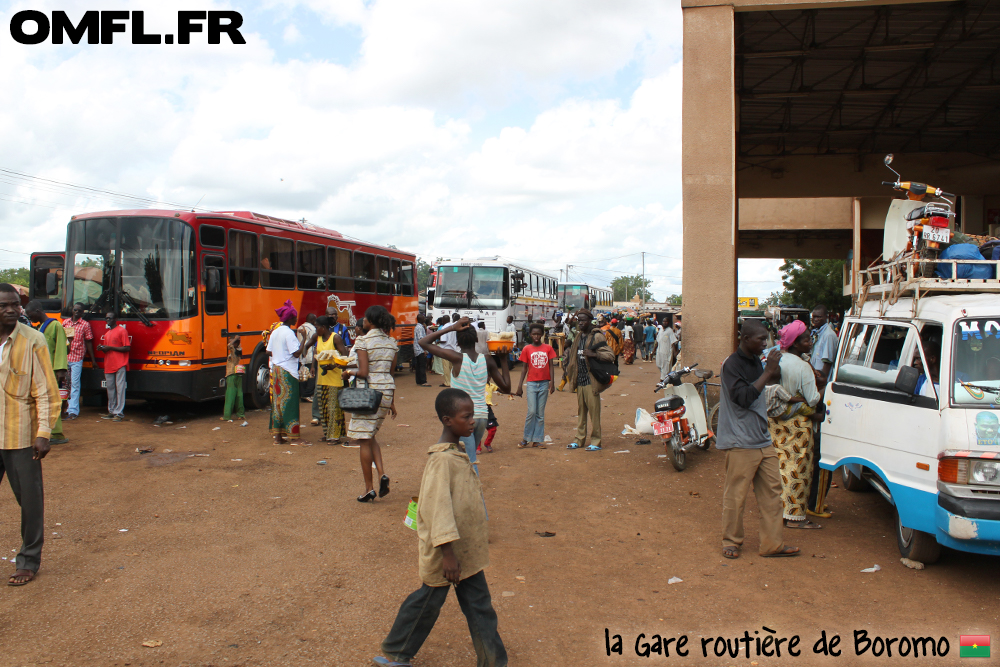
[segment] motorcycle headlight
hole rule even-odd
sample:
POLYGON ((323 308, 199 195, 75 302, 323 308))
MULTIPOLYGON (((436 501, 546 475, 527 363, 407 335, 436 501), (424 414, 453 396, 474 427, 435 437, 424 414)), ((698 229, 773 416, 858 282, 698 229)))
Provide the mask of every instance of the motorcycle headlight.
POLYGON ((989 485, 1000 485, 1000 461, 975 461, 972 466, 970 482, 989 485))

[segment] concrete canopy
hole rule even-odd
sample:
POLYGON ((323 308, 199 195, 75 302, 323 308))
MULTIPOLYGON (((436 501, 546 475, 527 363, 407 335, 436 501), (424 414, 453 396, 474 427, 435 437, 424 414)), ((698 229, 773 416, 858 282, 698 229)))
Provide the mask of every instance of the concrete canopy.
POLYGON ((685 238, 684 259, 685 359, 714 369, 735 345, 736 257, 854 258, 854 265, 873 260, 881 253, 881 223, 893 193, 880 182, 895 179, 882 163, 884 153, 894 153, 903 176, 960 193, 958 227, 969 233, 985 232, 993 214, 1000 215, 1000 0, 913 3, 770 0, 684 0, 683 186, 685 238))

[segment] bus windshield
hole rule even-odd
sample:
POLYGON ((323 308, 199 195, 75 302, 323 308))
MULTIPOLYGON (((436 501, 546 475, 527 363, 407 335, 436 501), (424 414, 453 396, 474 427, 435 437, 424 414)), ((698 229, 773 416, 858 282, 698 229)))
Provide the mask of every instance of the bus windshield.
POLYGON ((589 291, 587 285, 559 285, 559 302, 562 307, 568 311, 574 311, 583 308, 589 307, 588 301, 589 291))
MULTIPOLYGON (((996 407, 1000 402, 1000 329, 1000 317, 959 320, 955 325, 952 371, 953 377, 952 395, 955 404, 979 405, 996 407)), ((928 346, 925 340, 925 354, 928 353, 928 346)))
POLYGON ((507 270, 503 267, 474 267, 472 271, 472 284, 473 298, 471 307, 495 310, 501 310, 505 308, 508 289, 507 270))
POLYGON ((458 266, 439 266, 437 272, 437 279, 435 297, 436 307, 461 308, 469 308, 468 292, 470 288, 470 267, 458 266))
POLYGON ((179 220, 151 217, 122 217, 79 220, 70 223, 67 257, 68 265, 73 267, 73 288, 66 293, 71 303, 81 302, 91 311, 104 313, 116 309, 120 317, 138 317, 139 313, 149 318, 178 319, 197 314, 197 278, 195 270, 194 237, 192 227, 179 220))

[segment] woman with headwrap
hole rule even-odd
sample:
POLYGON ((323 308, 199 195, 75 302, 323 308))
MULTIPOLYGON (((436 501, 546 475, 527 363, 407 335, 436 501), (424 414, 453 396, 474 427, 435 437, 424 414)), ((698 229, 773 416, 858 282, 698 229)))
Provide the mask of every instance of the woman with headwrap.
POLYGON ((821 526, 807 519, 806 513, 814 463, 813 434, 813 421, 817 414, 815 409, 821 398, 816 386, 816 380, 811 365, 800 356, 808 353, 812 346, 811 336, 805 324, 798 319, 780 329, 780 344, 782 355, 779 366, 781 371, 780 384, 793 397, 801 397, 802 403, 793 403, 791 413, 769 418, 769 428, 773 444, 778 454, 782 484, 782 494, 784 525, 789 528, 821 528, 821 526))
POLYGON ((300 342, 291 327, 297 322, 298 314, 291 301, 287 300, 284 305, 276 310, 280 324, 271 331, 268 337, 266 348, 270 358, 271 396, 271 406, 270 431, 276 444, 284 443, 284 438, 298 439, 300 434, 299 419, 300 400, 299 389, 299 359, 301 351, 300 342))

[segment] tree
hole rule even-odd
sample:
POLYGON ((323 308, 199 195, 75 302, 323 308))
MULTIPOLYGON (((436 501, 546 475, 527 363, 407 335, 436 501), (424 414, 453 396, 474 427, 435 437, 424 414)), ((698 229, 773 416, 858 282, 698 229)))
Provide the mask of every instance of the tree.
POLYGON ((819 304, 826 305, 831 312, 843 313, 851 306, 851 297, 843 295, 843 274, 844 260, 816 260, 786 259, 780 268, 786 295, 792 303, 810 309, 819 304))
POLYGON ((666 304, 673 306, 682 306, 682 295, 678 294, 673 294, 666 299, 666 304))
POLYGON ((9 268, 0 270, 0 282, 19 285, 27 287, 29 284, 29 270, 26 266, 19 268, 9 268))
POLYGON ((427 289, 430 283, 430 275, 431 265, 418 257, 416 262, 417 282, 418 292, 426 292, 427 289))
POLYGON ((651 279, 644 279, 640 273, 633 276, 620 276, 612 280, 610 285, 613 292, 613 300, 618 301, 629 301, 641 290, 641 298, 646 301, 653 301, 653 294, 648 289, 652 281, 651 279))
POLYGON ((790 304, 792 301, 792 297, 785 290, 780 292, 773 292, 761 302, 761 306, 777 306, 781 304, 790 304))

